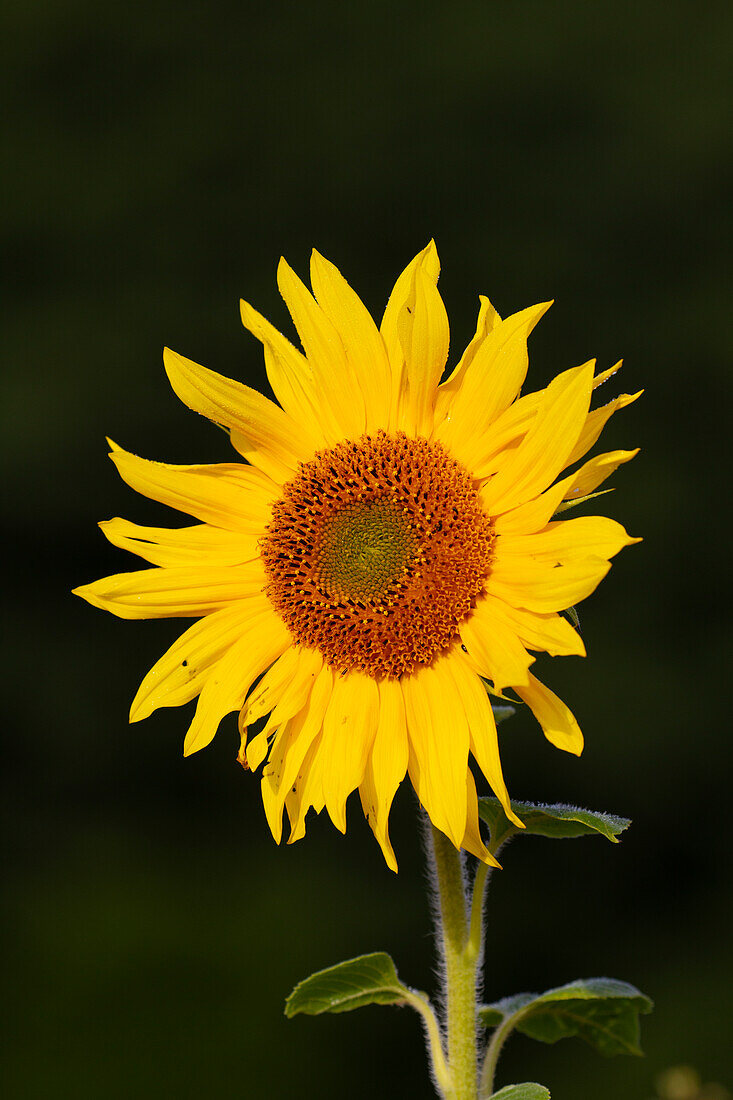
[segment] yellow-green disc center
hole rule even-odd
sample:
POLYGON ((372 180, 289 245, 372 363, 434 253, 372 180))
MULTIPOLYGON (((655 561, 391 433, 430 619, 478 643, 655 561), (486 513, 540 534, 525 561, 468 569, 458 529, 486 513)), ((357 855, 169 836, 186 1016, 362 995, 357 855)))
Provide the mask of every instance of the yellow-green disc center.
POLYGON ((327 596, 363 601, 377 600, 384 595, 390 584, 405 572, 417 549, 417 541, 401 508, 393 502, 379 500, 368 503, 349 506, 330 518, 323 528, 317 551, 316 581, 327 596))

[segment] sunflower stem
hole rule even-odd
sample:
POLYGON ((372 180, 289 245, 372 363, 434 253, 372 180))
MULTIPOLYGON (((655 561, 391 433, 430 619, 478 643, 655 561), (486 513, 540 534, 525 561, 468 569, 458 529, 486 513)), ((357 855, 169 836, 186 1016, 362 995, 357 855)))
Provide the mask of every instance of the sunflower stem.
POLYGON ((489 868, 487 864, 480 862, 477 868, 472 888, 469 933, 467 947, 468 953, 474 958, 476 967, 480 967, 483 955, 484 904, 489 868))
MULTIPOLYGON (((430 834, 438 888, 437 924, 444 965, 444 1016, 447 1033, 447 1055, 451 1086, 445 1092, 446 1100, 477 1100, 478 1095, 476 987, 480 948, 476 950, 474 919, 469 923, 464 872, 460 854, 444 834, 431 825, 430 834)), ((479 937, 481 920, 480 913, 478 919, 479 937)))

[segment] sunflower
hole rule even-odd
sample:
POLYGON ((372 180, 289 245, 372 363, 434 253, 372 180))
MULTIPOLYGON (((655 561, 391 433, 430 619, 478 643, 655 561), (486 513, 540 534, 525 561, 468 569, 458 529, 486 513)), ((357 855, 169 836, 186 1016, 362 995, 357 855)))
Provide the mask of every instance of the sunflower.
POLYGON ((589 412, 592 391, 619 367, 595 375, 593 361, 562 372, 542 391, 519 396, 528 367, 527 338, 551 302, 502 318, 482 296, 475 334, 451 374, 441 382, 448 355, 449 324, 437 287, 439 260, 432 241, 398 277, 379 328, 337 268, 314 250, 311 265, 312 294, 283 259, 277 281, 303 346, 301 353, 247 302, 240 307, 244 325, 263 345, 268 379, 279 403, 166 349, 163 361, 173 389, 185 404, 227 430, 239 461, 209 465, 172 465, 144 460, 111 443, 111 457, 124 481, 134 489, 199 521, 177 529, 142 527, 117 517, 100 525, 110 542, 147 560, 153 568, 108 577, 74 590, 91 604, 125 618, 178 617, 196 619, 146 675, 131 706, 130 721, 140 721, 159 708, 199 701, 183 747, 187 756, 210 744, 224 715, 239 711, 240 762, 253 772, 264 764, 260 786, 269 827, 279 843, 286 811, 292 841, 304 836, 306 813, 326 809, 337 828, 345 832, 347 798, 358 789, 365 814, 391 869, 398 868, 387 830, 391 803, 406 773, 432 822, 458 847, 494 863, 480 836, 472 759, 515 822, 502 772, 491 697, 510 689, 529 707, 551 744, 577 755, 582 751, 582 733, 570 709, 530 672, 536 653, 585 655, 584 642, 563 612, 589 595, 609 570, 609 558, 635 540, 608 517, 553 518, 571 503, 595 495, 599 485, 637 451, 611 451, 581 463, 613 413, 640 395, 623 395, 589 412))

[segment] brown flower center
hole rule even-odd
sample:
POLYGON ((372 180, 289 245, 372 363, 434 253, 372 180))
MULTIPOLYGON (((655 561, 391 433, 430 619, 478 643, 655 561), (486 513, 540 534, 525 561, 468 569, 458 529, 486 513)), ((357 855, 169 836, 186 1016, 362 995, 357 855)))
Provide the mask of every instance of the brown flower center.
POLYGON ((448 455, 440 444, 381 431, 318 453, 285 485, 260 548, 268 579, 266 593, 298 644, 317 648, 337 671, 359 670, 373 676, 399 677, 428 662, 450 645, 481 592, 491 562, 494 532, 467 471, 448 455))

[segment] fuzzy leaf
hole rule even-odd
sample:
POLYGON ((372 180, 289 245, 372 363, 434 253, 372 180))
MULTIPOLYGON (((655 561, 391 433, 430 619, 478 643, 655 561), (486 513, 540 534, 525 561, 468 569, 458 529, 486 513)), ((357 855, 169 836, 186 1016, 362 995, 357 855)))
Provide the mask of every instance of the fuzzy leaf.
POLYGON ((525 1083, 523 1084, 513 1085, 507 1086, 496 1093, 492 1094, 491 1100, 551 1100, 551 1096, 549 1090, 543 1086, 535 1083, 525 1083))
POLYGON ((508 705, 504 706, 500 705, 494 705, 492 702, 492 708, 494 719, 497 725, 516 714, 516 707, 508 705))
POLYGON ((629 819, 608 814, 590 811, 562 804, 548 805, 523 802, 512 802, 512 807, 526 826, 523 831, 508 820, 498 800, 492 796, 479 798, 479 816, 489 827, 491 838, 491 848, 493 852, 515 835, 538 835, 553 838, 569 838, 587 835, 599 834, 618 844, 618 837, 631 823, 629 819))
POLYGON ((286 1000, 285 1013, 288 1019, 300 1013, 314 1015, 349 1011, 370 1004, 396 1004, 404 1002, 406 994, 410 992, 399 980, 393 961, 387 953, 377 952, 348 960, 318 972, 300 982, 286 1000))
POLYGON ((521 994, 509 997, 481 1009, 479 1015, 483 1025, 490 1028, 507 1023, 514 1029, 542 1042, 553 1043, 563 1038, 577 1036, 591 1045, 604 1055, 627 1054, 639 1055, 639 1014, 652 1011, 652 1002, 632 985, 608 978, 595 978, 577 981, 539 995, 521 994))

